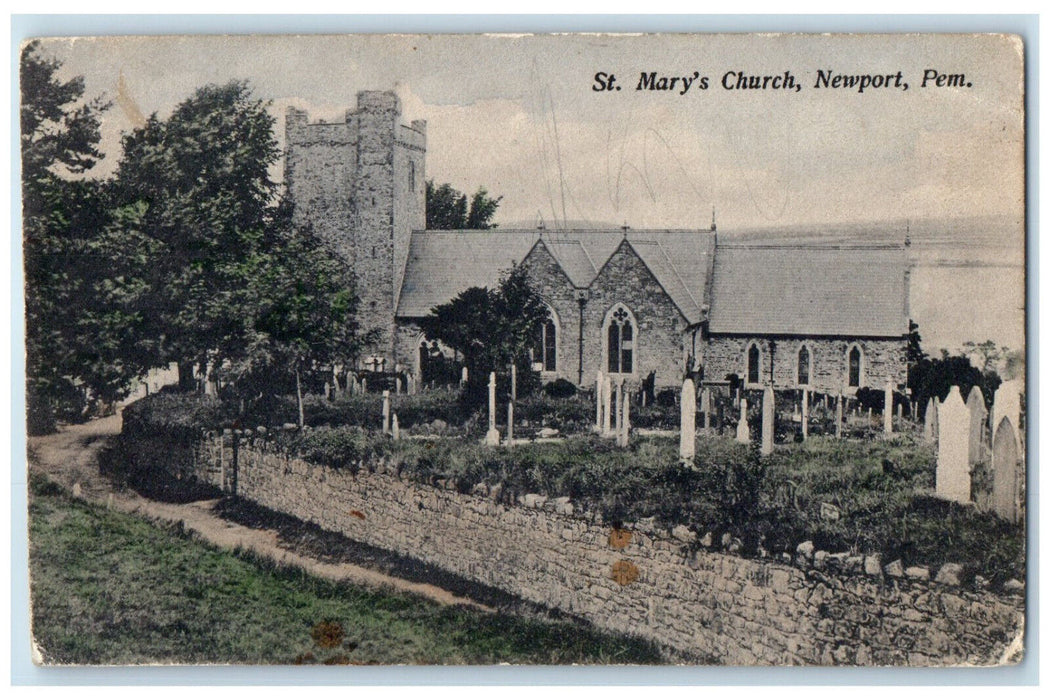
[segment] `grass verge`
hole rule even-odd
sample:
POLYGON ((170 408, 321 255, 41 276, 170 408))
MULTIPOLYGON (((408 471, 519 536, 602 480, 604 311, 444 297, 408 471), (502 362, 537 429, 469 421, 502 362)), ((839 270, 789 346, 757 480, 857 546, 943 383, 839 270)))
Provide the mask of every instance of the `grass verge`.
POLYGON ((326 581, 245 553, 223 551, 192 538, 178 527, 163 528, 135 517, 72 499, 53 483, 35 476, 30 483, 30 560, 33 631, 46 662, 62 664, 227 663, 264 664, 320 663, 325 664, 662 663, 656 646, 638 639, 606 634, 574 622, 537 620, 440 605, 414 596, 326 581))

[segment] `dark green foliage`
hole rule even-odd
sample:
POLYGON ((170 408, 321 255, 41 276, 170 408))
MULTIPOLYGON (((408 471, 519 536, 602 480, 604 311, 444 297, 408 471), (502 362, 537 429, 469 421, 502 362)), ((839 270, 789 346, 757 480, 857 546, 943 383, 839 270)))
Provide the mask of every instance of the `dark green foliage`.
POLYGON ((577 388, 575 384, 563 378, 559 378, 554 381, 549 383, 544 386, 544 393, 551 398, 569 398, 574 397, 577 393, 577 388))
POLYGON ((433 180, 427 180, 426 185, 426 227, 430 230, 477 229, 496 229, 496 224, 491 223, 502 197, 491 198, 484 187, 479 188, 470 200, 469 211, 467 196, 455 189, 447 182, 435 187, 433 180))
POLYGON ((68 498, 49 482, 35 477, 31 482, 30 514, 33 635, 47 662, 74 664, 220 663, 263 664, 319 663, 334 664, 658 663, 662 660, 654 645, 637 639, 599 632, 584 624, 484 613, 457 606, 444 606, 410 595, 323 580, 248 553, 231 553, 199 542, 179 527, 161 528, 138 518, 68 498))
POLYGON ((539 388, 539 377, 531 368, 531 352, 537 332, 549 315, 548 308, 531 288, 523 268, 516 266, 504 275, 496 289, 476 287, 465 290, 450 302, 435 307, 428 316, 420 320, 420 327, 427 338, 438 341, 460 353, 468 370, 468 380, 463 392, 463 408, 468 411, 487 402, 487 388, 490 372, 496 372, 501 383, 499 404, 505 404, 509 391, 509 368, 513 363, 517 368, 517 396, 525 396, 539 388))

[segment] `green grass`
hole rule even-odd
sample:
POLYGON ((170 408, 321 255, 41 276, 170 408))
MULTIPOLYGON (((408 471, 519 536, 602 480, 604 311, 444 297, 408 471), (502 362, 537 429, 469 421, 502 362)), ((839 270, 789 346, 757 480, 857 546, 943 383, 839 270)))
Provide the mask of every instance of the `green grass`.
POLYGON ((52 483, 34 477, 30 491, 30 553, 34 636, 49 663, 98 664, 182 663, 467 664, 662 663, 656 647, 640 640, 601 633, 578 623, 483 613, 459 606, 444 606, 413 596, 331 582, 245 554, 222 551, 186 535, 178 528, 162 528, 132 516, 73 500, 52 483))

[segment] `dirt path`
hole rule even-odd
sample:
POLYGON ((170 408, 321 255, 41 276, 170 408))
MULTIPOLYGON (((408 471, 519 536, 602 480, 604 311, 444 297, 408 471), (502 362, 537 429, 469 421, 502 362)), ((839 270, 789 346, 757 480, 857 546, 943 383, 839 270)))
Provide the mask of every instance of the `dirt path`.
POLYGON ((389 588, 421 596, 445 605, 459 604, 490 612, 495 609, 431 584, 409 581, 349 563, 328 563, 296 552, 280 543, 275 530, 249 528, 223 519, 215 513, 215 499, 182 504, 164 503, 145 498, 131 490, 115 489, 107 478, 99 474, 97 454, 121 428, 120 414, 113 416, 63 428, 57 434, 30 437, 28 441, 29 471, 44 475, 71 490, 76 497, 151 519, 184 524, 185 528, 203 539, 226 549, 237 547, 248 549, 280 563, 297 566, 319 577, 374 587, 389 588))

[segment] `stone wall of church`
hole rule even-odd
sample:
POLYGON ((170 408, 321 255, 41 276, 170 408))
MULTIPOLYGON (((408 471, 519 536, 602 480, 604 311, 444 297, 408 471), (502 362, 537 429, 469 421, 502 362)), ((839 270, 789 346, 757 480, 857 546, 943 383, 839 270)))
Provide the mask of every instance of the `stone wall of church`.
POLYGON ((810 350, 810 387, 815 390, 835 394, 844 389, 847 383, 847 352, 854 342, 861 348, 863 360, 860 386, 882 389, 888 379, 898 384, 905 384, 907 380, 906 343, 905 339, 845 339, 744 336, 710 336, 704 346, 702 361, 705 379, 719 381, 732 374, 746 380, 747 372, 747 351, 753 341, 760 349, 761 383, 768 383, 772 359, 774 384, 778 387, 797 387, 798 356, 803 343, 810 350), (776 344, 771 355, 770 341, 776 344))
POLYGON ((580 317, 575 288, 562 270, 549 251, 541 241, 522 262, 532 288, 554 310, 557 333, 557 371, 552 375, 543 375, 545 381, 559 377, 575 383, 579 383, 579 347, 580 317))
POLYGON ((598 370, 606 371, 608 366, 605 348, 605 323, 607 316, 617 304, 621 303, 629 309, 637 323, 634 344, 634 370, 627 381, 638 384, 651 372, 655 372, 656 386, 680 386, 685 370, 685 352, 683 344, 687 323, 654 276, 629 245, 624 243, 613 254, 589 288, 589 298, 584 309, 584 360, 583 385, 592 385, 598 370))

